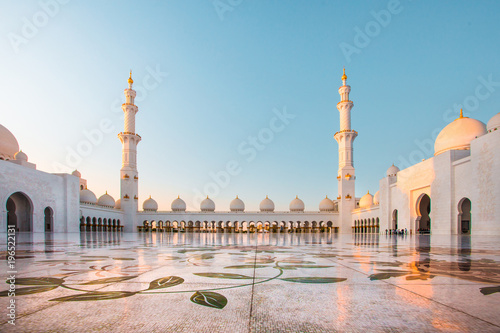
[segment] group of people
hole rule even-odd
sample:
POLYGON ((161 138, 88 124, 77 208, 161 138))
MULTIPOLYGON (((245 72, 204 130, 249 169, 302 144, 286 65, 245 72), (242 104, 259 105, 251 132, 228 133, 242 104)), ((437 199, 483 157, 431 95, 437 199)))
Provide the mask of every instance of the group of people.
POLYGON ((386 229, 385 232, 386 235, 407 235, 408 233, 408 232, 406 228, 404 229, 386 229))

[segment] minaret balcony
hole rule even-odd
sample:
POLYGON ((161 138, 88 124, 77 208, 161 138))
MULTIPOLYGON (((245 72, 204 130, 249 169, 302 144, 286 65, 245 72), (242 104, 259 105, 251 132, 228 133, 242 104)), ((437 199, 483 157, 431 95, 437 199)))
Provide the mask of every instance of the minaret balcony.
POLYGON ((354 130, 342 130, 335 133, 335 135, 336 135, 340 133, 347 133, 347 132, 356 134, 357 136, 358 132, 354 130))
POLYGON ((118 136, 123 135, 133 135, 137 137, 142 139, 141 136, 135 133, 131 132, 120 132, 118 135, 118 136))

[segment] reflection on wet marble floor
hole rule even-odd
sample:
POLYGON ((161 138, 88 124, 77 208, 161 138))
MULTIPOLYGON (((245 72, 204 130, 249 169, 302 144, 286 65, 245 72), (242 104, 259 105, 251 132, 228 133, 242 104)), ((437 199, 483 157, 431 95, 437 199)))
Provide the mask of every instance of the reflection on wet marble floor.
MULTIPOLYGON (((78 234, 17 234, 16 287, 16 326, 8 325, 7 306, 11 298, 7 296, 8 283, 0 289, 0 332, 83 332, 102 331, 125 332, 432 332, 500 332, 500 237, 349 235, 315 234, 238 234, 162 233, 126 234, 93 232, 78 234)), ((5 259, 0 277, 5 281, 8 277, 5 259)), ((2 237, 2 249, 6 250, 6 237, 2 237)))

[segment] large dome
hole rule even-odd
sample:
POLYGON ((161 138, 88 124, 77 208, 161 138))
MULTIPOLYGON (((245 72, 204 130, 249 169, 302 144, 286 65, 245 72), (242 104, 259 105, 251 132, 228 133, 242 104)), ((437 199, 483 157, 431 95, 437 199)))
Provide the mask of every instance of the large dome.
POLYGON ((304 202, 296 196, 296 198, 292 200, 289 207, 291 212, 303 212, 305 208, 304 202))
POLYGON ((319 210, 322 211, 334 211, 335 209, 335 205, 333 201, 331 200, 326 196, 320 203, 319 206, 319 210))
POLYGON ((380 201, 379 202, 380 191, 377 191, 373 197, 373 204, 375 205, 379 205, 380 201))
POLYGON ((393 165, 389 167, 386 173, 387 178, 388 177, 392 177, 397 175, 396 174, 401 170, 398 167, 393 164, 391 164, 393 165))
POLYGON ((266 196, 266 198, 260 202, 260 211, 263 212, 273 212, 275 208, 274 202, 266 196))
POLYGON ((144 201, 143 204, 143 210, 146 211, 157 211, 158 209, 158 205, 156 201, 149 196, 149 198, 144 201))
POLYGON ((84 189, 80 191, 80 202, 83 203, 90 204, 94 204, 94 206, 97 202, 97 199, 94 193, 91 191, 87 189, 84 189))
POLYGON ((470 150, 470 142, 476 138, 486 134, 486 125, 480 121, 472 118, 464 117, 463 118, 462 111, 460 117, 449 124, 440 132, 436 139, 434 147, 435 152, 435 156, 449 150, 470 150))
POLYGON ((14 159, 14 155, 19 151, 19 146, 17 140, 13 134, 6 128, 0 124, 0 159, 9 160, 14 159))
POLYGON ((113 208, 117 209, 121 209, 121 199, 117 199, 115 202, 115 207, 113 208))
POLYGON ((363 196, 360 200, 359 203, 359 207, 362 208, 367 208, 373 205, 373 197, 369 192, 363 196))
POLYGON ((236 198, 231 201, 230 206, 230 210, 233 212, 243 212, 245 208, 244 202, 236 196, 236 198))
POLYGON ((216 211, 215 210, 215 204, 207 195, 207 198, 202 201, 200 205, 200 207, 201 211, 210 212, 216 211))
POLYGON ((487 124, 487 131, 490 132, 497 130, 499 127, 500 129, 500 112, 499 112, 490 119, 487 124))
POLYGON ((171 210, 174 211, 186 211, 186 203, 178 196, 171 204, 171 210))
POLYGON ((114 208, 115 206, 115 202, 114 198, 107 194, 107 190, 106 193, 100 197, 99 198, 97 202, 98 205, 110 208, 114 208))

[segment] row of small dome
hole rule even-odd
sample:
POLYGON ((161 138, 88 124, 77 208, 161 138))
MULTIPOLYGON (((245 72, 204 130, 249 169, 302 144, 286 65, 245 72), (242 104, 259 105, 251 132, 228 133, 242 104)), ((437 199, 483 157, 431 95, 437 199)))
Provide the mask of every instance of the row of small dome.
MULTIPOLYGON (((109 208, 121 209, 121 200, 119 199, 115 201, 107 192, 97 199, 97 198, 93 192, 87 189, 80 190, 80 201, 81 203, 101 206, 109 208)), ((323 212, 335 211, 335 203, 326 196, 319 204, 319 210, 323 212)), ((230 202, 230 212, 243 212, 245 209, 245 204, 238 196, 230 202)), ((204 212, 215 212, 215 202, 207 196, 200 204, 200 210, 204 212)), ((291 212, 303 212, 305 208, 304 202, 296 196, 296 198, 291 201, 289 208, 291 212)), ((186 203, 178 196, 171 204, 171 210, 175 212, 182 212, 186 211, 186 203)), ((274 202, 266 196, 266 197, 260 204, 259 208, 261 212, 273 212, 275 208, 274 202)), ((143 211, 158 211, 158 204, 151 196, 143 202, 143 211)))
POLYGON ((379 205, 379 191, 376 192, 375 195, 371 195, 368 190, 367 194, 366 194, 362 197, 361 198, 359 202, 359 207, 362 208, 368 208, 374 205, 379 205))

